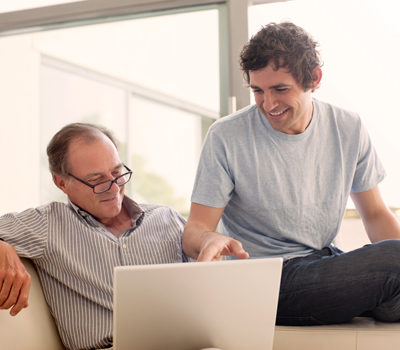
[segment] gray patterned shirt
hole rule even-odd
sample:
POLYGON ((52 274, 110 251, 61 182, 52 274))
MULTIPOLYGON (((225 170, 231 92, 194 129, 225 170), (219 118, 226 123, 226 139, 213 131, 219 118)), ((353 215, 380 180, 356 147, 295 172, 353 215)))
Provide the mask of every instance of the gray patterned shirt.
POLYGON ((113 271, 115 266, 149 264, 172 263, 187 261, 181 249, 181 238, 185 221, 178 213, 168 207, 155 205, 138 205, 126 196, 122 202, 132 219, 132 227, 117 238, 92 216, 71 203, 67 204, 55 202, 36 208, 26 210, 20 213, 10 213, 0 217, 0 238, 12 245, 20 256, 30 258, 34 262, 43 286, 45 296, 58 327, 64 345, 70 349, 85 349, 109 347, 112 343, 112 323, 113 271))

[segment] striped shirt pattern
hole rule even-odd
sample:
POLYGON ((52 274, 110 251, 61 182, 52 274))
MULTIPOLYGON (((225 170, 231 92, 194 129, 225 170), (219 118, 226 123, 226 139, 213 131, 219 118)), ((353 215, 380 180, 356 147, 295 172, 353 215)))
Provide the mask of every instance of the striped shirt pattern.
POLYGON ((45 296, 58 327, 62 341, 68 349, 83 349, 104 348, 112 346, 112 325, 113 271, 115 266, 170 263, 182 262, 187 260, 181 249, 181 239, 185 221, 177 212, 165 206, 149 205, 138 205, 126 196, 123 203, 132 218, 132 228, 126 231, 118 238, 111 234, 104 226, 88 213, 80 209, 71 203, 67 204, 55 202, 19 213, 6 214, 0 218, 0 237, 13 246, 21 257, 31 258, 34 263, 43 286, 45 296))

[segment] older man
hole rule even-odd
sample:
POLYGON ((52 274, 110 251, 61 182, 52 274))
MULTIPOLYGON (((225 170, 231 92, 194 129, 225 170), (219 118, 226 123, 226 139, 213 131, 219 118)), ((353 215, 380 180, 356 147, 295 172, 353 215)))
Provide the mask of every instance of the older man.
POLYGON ((178 213, 167 207, 152 205, 138 205, 124 194, 125 184, 131 179, 132 171, 121 162, 115 142, 109 132, 103 128, 88 124, 75 123, 68 125, 59 131, 50 142, 47 150, 51 172, 55 183, 69 198, 68 204, 54 202, 19 213, 11 213, 0 217, 0 309, 11 309, 10 314, 15 315, 27 305, 30 279, 18 257, 26 257, 32 259, 38 271, 47 301, 55 318, 64 345, 70 349, 109 348, 112 344, 112 285, 114 266, 181 262, 186 260, 181 248, 181 235, 185 221, 178 213))

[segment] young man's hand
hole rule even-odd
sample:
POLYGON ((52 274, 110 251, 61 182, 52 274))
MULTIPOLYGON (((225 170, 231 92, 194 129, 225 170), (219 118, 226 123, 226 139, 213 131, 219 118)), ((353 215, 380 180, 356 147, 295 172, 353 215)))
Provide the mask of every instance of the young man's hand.
POLYGON ((28 300, 31 278, 18 256, 14 248, 9 244, 3 241, 0 241, 0 309, 10 309, 10 315, 15 316, 24 308, 28 307, 28 300))
POLYGON ((182 244, 182 248, 187 255, 200 261, 210 261, 219 260, 224 256, 235 256, 241 259, 245 259, 249 258, 249 254, 243 249, 242 244, 238 241, 215 231, 218 223, 224 211, 224 208, 216 208, 203 205, 196 203, 192 203, 189 217, 183 233, 182 244))
POLYGON ((211 261, 220 260, 224 256, 235 256, 241 259, 245 259, 249 258, 249 254, 243 249, 242 244, 238 241, 234 239, 216 232, 207 232, 203 234, 205 236, 198 256, 197 261, 211 261))

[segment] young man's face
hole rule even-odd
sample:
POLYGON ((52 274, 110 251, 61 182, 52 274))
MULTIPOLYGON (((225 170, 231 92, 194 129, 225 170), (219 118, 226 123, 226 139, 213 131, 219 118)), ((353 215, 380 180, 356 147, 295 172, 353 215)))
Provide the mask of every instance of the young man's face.
MULTIPOLYGON (((113 143, 106 137, 101 137, 89 143, 79 139, 71 141, 68 151, 68 160, 70 167, 70 173, 80 179, 92 185, 95 185, 101 182, 114 179, 125 171, 117 150, 113 143)), ((102 223, 106 223, 118 216, 121 212, 124 193, 124 186, 120 187, 114 183, 108 191, 96 195, 91 188, 80 182, 72 177, 69 177, 56 184, 68 195, 71 202, 93 215, 102 223)))
POLYGON ((310 89, 306 91, 297 82, 292 75, 286 68, 281 68, 274 70, 272 65, 269 65, 259 70, 249 72, 250 83, 255 99, 256 103, 260 110, 275 130, 288 134, 298 134, 304 132, 311 120, 313 109, 311 94, 313 89, 316 88, 320 81, 322 73, 318 66, 314 71, 315 79, 310 89))

